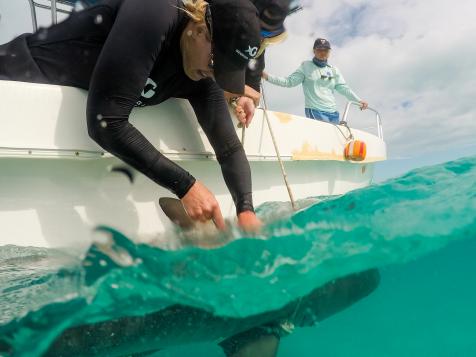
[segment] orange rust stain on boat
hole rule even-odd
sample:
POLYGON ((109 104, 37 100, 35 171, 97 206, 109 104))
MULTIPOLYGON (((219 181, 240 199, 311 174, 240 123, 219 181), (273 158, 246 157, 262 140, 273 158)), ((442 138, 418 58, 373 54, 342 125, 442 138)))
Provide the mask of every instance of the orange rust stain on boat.
POLYGON ((290 114, 278 112, 274 112, 273 114, 277 117, 280 122, 280 123, 284 124, 288 124, 289 123, 293 120, 293 116, 290 114))
POLYGON ((305 142, 300 149, 292 151, 292 159, 295 160, 334 160, 343 161, 344 159, 343 153, 341 154, 337 154, 333 151, 332 153, 326 152, 320 152, 317 146, 313 146, 307 142, 305 142))
MULTIPOLYGON (((341 153, 336 153, 334 149, 330 152, 323 152, 318 149, 317 145, 311 145, 307 141, 303 143, 301 148, 299 149, 292 150, 292 160, 298 161, 311 160, 345 161, 353 164, 357 164, 377 162, 386 160, 386 157, 368 157, 363 161, 358 162, 346 160, 344 156, 344 148, 341 153)), ((367 168, 363 169, 366 170, 367 168)))

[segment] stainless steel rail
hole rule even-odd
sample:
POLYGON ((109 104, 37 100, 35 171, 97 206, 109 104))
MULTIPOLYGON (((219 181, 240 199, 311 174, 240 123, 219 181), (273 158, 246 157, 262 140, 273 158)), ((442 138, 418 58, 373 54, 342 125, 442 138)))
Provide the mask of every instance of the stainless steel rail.
MULTIPOLYGON (((383 132, 382 121, 380 115, 378 111, 368 106, 367 110, 369 110, 375 113, 376 115, 377 128, 378 132, 378 137, 383 140, 383 132)), ((342 122, 348 123, 347 119, 351 106, 356 106, 360 108, 361 104, 357 102, 351 101, 349 101, 346 106, 344 113, 342 117, 342 122)))
POLYGON ((47 0, 51 5, 47 5, 40 3, 34 1, 36 0, 27 0, 30 6, 30 9, 32 21, 33 32, 37 31, 38 27, 38 21, 36 9, 39 8, 49 10, 51 11, 51 20, 52 24, 57 24, 57 17, 58 13, 68 14, 72 11, 58 8, 57 4, 65 5, 70 7, 74 7, 75 2, 66 0, 47 0))

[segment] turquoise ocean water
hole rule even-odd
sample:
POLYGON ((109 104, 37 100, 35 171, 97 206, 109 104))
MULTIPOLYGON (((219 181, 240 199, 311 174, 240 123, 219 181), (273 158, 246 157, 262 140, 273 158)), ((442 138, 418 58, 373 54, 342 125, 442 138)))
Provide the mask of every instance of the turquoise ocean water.
MULTIPOLYGON (((225 319, 225 325, 208 325, 189 320, 176 327, 165 324, 171 330, 159 338, 147 333, 126 341, 118 338, 114 329, 105 329, 99 344, 116 344, 117 348, 103 350, 102 355, 130 355, 137 346, 153 349, 170 347, 157 352, 155 356, 223 356, 222 351, 208 340, 233 325, 230 321, 249 321, 270 311, 279 310, 329 282, 367 269, 379 268, 381 276, 380 284, 374 292, 349 308, 309 328, 297 328, 293 334, 282 339, 279 356, 476 356, 476 156, 412 171, 401 177, 338 197, 314 199, 313 204, 293 214, 287 211, 285 203, 269 203, 259 207, 259 214, 268 222, 259 237, 247 237, 234 230, 228 233, 233 242, 216 249, 188 248, 172 252, 133 243, 119 233, 105 227, 101 229, 113 243, 93 246, 85 257, 78 259, 56 251, 8 246, 0 248, 0 356, 20 355, 37 356, 51 350, 53 342, 68 329, 112 320, 119 321, 117 326, 141 326, 142 318, 180 305, 225 319), (190 347, 187 342, 201 342, 190 347)), ((92 355, 91 346, 74 346, 85 355, 92 355)))

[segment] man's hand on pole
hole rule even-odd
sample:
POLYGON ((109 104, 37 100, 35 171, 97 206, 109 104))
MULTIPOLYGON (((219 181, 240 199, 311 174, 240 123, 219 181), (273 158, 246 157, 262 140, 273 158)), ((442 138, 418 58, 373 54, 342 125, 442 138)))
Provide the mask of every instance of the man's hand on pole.
POLYGON ((237 117, 241 124, 248 128, 254 116, 255 110, 255 106, 254 102, 251 98, 247 97, 240 97, 236 102, 235 113, 237 117))

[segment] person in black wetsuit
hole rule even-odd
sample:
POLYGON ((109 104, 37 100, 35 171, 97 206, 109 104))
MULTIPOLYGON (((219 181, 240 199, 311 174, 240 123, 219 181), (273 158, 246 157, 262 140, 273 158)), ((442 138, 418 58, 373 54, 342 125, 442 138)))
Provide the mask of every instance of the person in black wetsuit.
POLYGON ((104 0, 80 12, 74 13, 64 22, 31 34, 25 34, 0 47, 0 79, 72 86, 89 90, 87 105, 87 119, 89 135, 102 147, 178 196, 192 219, 203 221, 213 219, 218 228, 223 229, 224 223, 219 206, 213 194, 189 173, 162 155, 128 120, 132 107, 158 104, 171 97, 188 98, 201 125, 214 149, 226 183, 235 202, 239 225, 245 229, 254 229, 261 224, 254 213, 250 167, 243 148, 237 136, 224 99, 223 89, 235 93, 244 93, 245 73, 248 62, 255 56, 260 44, 260 27, 256 8, 247 0, 210 0, 210 5, 202 0, 104 0))
MULTIPOLYGON (((170 97, 179 97, 188 99, 217 154, 226 182, 235 201, 240 224, 244 227, 255 227, 259 222, 253 212, 249 166, 228 114, 222 89, 238 94, 244 94, 244 68, 259 45, 259 25, 255 19, 256 11, 239 0, 210 0, 211 6, 207 22, 207 7, 200 8, 201 1, 189 1, 187 7, 177 0, 103 0, 97 5, 75 14, 64 22, 30 35, 23 35, 0 47, 0 79, 67 85, 89 90, 87 114, 89 134, 103 147, 179 196, 193 218, 204 220, 213 217, 218 225, 222 224, 216 200, 205 188, 188 173, 162 156, 127 120, 133 106, 156 105, 170 97), (218 85, 207 77, 212 75, 211 65, 218 85), (241 38, 238 34, 245 33, 249 37, 241 38)), ((135 342, 140 334, 148 331, 157 335, 160 341, 160 330, 172 336, 174 332, 195 333, 189 327, 189 317, 203 333, 208 334, 205 325, 214 325, 223 332, 221 345, 229 356, 273 356, 277 348, 282 327, 277 318, 292 319, 291 323, 304 327, 306 319, 322 319, 344 308, 371 292, 378 283, 378 272, 343 279, 346 283, 329 284, 326 289, 318 289, 303 300, 295 302, 281 310, 242 320, 223 319, 204 312, 181 306, 176 306, 143 319, 128 319, 129 324, 122 330, 123 322, 70 329, 57 343, 56 348, 66 347, 65 354, 69 355, 77 337, 79 346, 82 338, 91 338, 89 347, 108 341, 100 332, 116 326, 124 338, 135 342), (162 328, 163 324, 176 330, 162 328), (136 321, 142 329, 136 329, 136 321)))

